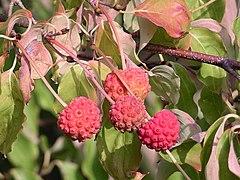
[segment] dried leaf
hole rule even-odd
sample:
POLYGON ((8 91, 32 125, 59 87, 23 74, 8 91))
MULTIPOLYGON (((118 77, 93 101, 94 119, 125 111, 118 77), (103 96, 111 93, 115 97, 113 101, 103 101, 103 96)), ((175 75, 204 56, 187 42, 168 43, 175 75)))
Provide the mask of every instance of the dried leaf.
POLYGON ((161 0, 147 0, 140 4, 134 11, 135 15, 145 18, 157 25, 162 27, 167 31, 169 35, 175 38, 178 38, 185 34, 189 29, 190 19, 190 13, 188 9, 184 0, 167 0, 169 1, 161 0))

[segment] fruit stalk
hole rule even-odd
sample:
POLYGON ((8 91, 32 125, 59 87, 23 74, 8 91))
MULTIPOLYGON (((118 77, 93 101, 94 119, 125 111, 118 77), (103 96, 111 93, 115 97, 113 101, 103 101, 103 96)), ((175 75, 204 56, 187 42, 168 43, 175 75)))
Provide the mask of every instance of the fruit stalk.
POLYGON ((166 154, 167 153, 169 157, 176 166, 187 180, 191 180, 191 179, 182 168, 177 162, 176 160, 169 150, 166 150, 166 154))
POLYGON ((46 36, 45 39, 49 42, 59 47, 67 53, 82 67, 85 72, 89 77, 98 89, 107 99, 110 103, 110 104, 114 104, 115 103, 108 95, 101 86, 96 80, 92 73, 87 69, 83 63, 79 60, 77 56, 62 44, 54 39, 48 36, 46 36))

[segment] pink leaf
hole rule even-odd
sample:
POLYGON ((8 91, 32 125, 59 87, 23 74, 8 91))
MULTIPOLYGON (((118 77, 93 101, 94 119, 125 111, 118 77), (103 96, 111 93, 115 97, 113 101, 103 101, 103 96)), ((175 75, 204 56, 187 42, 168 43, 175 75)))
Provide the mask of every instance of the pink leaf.
POLYGON ((190 13, 188 9, 184 0, 167 0, 169 1, 161 0, 147 0, 140 4, 134 11, 135 15, 145 18, 157 25, 162 27, 167 31, 169 35, 175 38, 178 38, 182 36, 188 31, 190 23, 190 13))
POLYGON ((229 170, 237 176, 240 177, 240 165, 238 161, 238 159, 234 150, 233 140, 231 140, 230 145, 229 156, 228 160, 228 164, 229 170))
POLYGON ((222 26, 215 20, 213 19, 207 18, 205 19, 201 19, 194 21, 191 23, 191 27, 194 27, 207 28, 212 31, 218 33, 222 30, 222 26))
MULTIPOLYGON (((36 65, 38 69, 42 74, 42 75, 46 75, 47 72, 49 68, 52 64, 52 58, 48 50, 44 46, 42 41, 38 41, 37 40, 33 41, 27 46, 26 51, 35 62, 36 65)), ((31 67, 31 78, 36 79, 40 78, 40 77, 37 73, 33 67, 31 67)))

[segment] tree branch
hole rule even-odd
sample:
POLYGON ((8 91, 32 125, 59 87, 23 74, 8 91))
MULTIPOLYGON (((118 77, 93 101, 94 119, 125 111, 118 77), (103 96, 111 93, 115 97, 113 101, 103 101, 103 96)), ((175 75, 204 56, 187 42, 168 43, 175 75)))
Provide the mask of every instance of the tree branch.
POLYGON ((218 56, 210 55, 197 52, 195 52, 187 50, 176 49, 164 46, 151 44, 148 44, 144 49, 149 51, 161 54, 163 54, 178 57, 201 62, 210 64, 215 65, 224 69, 235 77, 240 80, 240 76, 236 71, 236 70, 240 70, 240 62, 226 58, 218 56))

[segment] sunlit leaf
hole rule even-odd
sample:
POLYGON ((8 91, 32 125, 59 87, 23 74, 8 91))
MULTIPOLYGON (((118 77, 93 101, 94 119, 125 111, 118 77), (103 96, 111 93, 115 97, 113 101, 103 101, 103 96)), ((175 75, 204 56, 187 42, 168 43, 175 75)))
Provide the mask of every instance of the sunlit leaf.
MULTIPOLYGON (((202 148, 201 144, 191 141, 187 141, 189 142, 184 143, 180 146, 177 148, 175 148, 172 150, 171 151, 172 154, 179 164, 184 164, 186 163, 190 165, 198 171, 201 171, 201 165, 200 156, 202 148)), ((168 162, 172 162, 167 153, 160 152, 160 154, 164 159, 170 161, 168 162)))
MULTIPOLYGON (((97 95, 95 90, 89 82, 83 70, 80 66, 81 65, 75 65, 74 67, 69 70, 66 74, 64 74, 60 82, 58 89, 58 93, 61 98, 67 103, 69 103, 72 99, 76 97, 83 96, 90 98, 96 102, 98 102, 98 100, 97 95)), ((55 108, 56 112, 60 112, 63 107, 57 102, 56 101, 55 108)))
POLYGON ((153 68, 149 73, 150 83, 152 91, 165 100, 171 103, 176 104, 178 103, 180 96, 180 79, 176 74, 172 68, 166 65, 161 65, 153 68))
POLYGON ((162 27, 167 31, 169 35, 173 37, 178 38, 185 34, 188 31, 190 22, 190 13, 187 6, 186 5, 184 0, 170 0, 166 1, 162 0, 146 0, 135 9, 134 12, 136 15, 147 19, 149 20, 158 26, 162 27))
POLYGON ((2 154, 6 154, 10 152, 12 148, 12 145, 16 139, 22 127, 23 121, 24 123, 25 116, 23 113, 24 105, 23 96, 21 91, 19 87, 18 81, 16 78, 15 74, 10 71, 5 71, 1 76, 0 97, 1 102, 0 105, 0 151, 2 154))
MULTIPOLYGON (((226 50, 223 44, 221 37, 217 34, 207 29, 201 28, 195 28, 191 29, 190 34, 192 36, 191 45, 191 50, 194 51, 202 53, 207 54, 225 57, 226 55, 226 50)), ((199 73, 199 77, 202 82, 211 90, 217 93, 219 93, 223 85, 224 79, 226 76, 226 71, 221 68, 214 65, 203 63, 199 73)))
MULTIPOLYGON (((205 6, 205 7, 193 13, 192 12, 191 19, 193 20, 203 18, 211 18, 216 20, 219 22, 221 22, 222 19, 225 11, 225 0, 216 0, 212 3, 210 4, 205 6)), ((200 7, 209 2, 209 0, 185 0, 186 2, 186 3, 191 10, 194 10, 200 7)))

